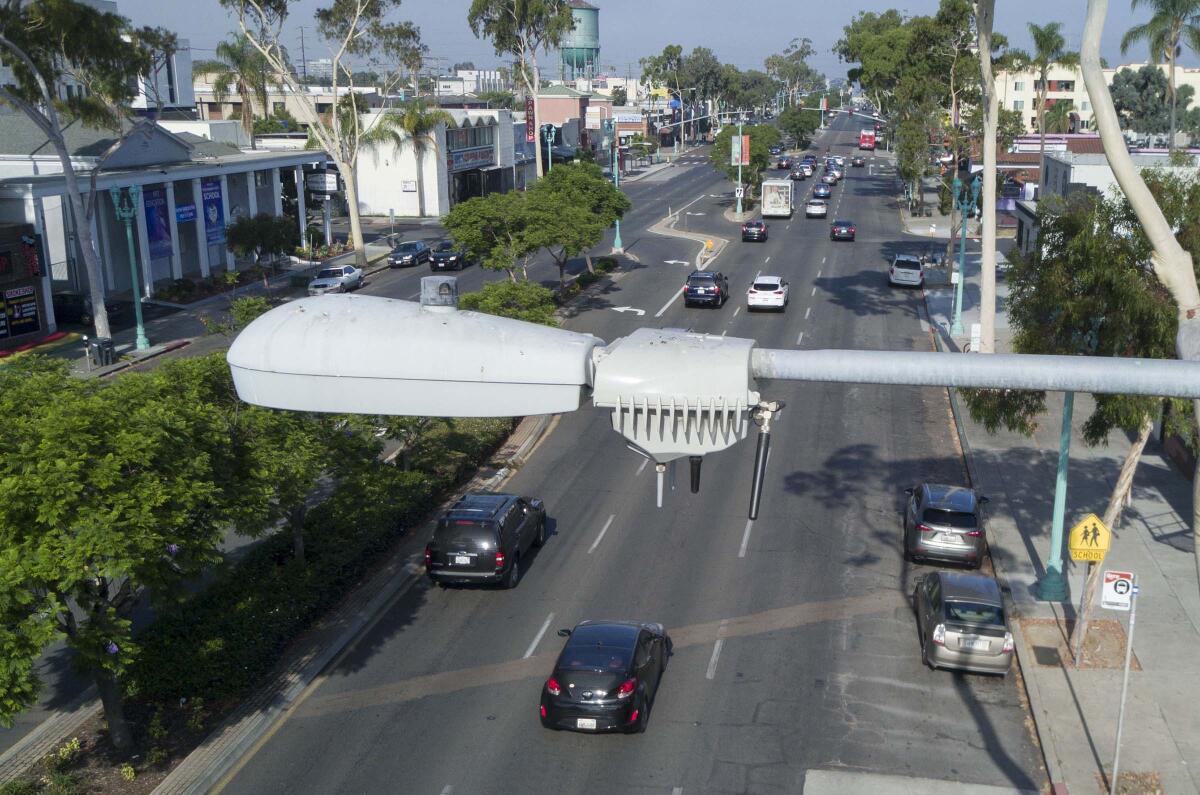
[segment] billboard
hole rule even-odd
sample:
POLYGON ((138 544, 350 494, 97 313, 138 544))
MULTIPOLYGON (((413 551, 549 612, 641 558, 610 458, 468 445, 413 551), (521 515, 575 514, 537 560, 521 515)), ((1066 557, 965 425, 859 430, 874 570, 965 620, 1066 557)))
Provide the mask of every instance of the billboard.
POLYGON ((210 178, 202 181, 201 188, 207 243, 211 245, 223 245, 226 239, 225 234, 224 213, 221 183, 220 179, 210 178))
POLYGON ((171 257, 173 249, 168 212, 168 207, 165 189, 160 187, 143 191, 143 201, 146 220, 147 238, 149 254, 152 259, 165 258, 171 257))

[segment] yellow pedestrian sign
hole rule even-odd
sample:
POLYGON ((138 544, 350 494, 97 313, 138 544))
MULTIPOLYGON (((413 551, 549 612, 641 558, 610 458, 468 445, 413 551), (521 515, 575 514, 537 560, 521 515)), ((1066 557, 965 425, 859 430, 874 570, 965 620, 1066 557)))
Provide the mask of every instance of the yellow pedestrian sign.
POLYGON ((1100 518, 1093 514, 1089 514, 1070 530, 1068 545, 1072 560, 1098 562, 1103 560, 1109 548, 1111 541, 1111 532, 1100 518))

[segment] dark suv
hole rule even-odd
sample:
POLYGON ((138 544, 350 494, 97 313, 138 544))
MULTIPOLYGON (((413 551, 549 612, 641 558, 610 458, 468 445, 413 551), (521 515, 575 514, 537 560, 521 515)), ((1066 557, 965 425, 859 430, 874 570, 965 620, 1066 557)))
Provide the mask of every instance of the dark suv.
POLYGON ((514 588, 519 583, 521 557, 533 547, 540 547, 546 539, 544 504, 540 500, 523 498, 515 495, 484 492, 466 494, 439 519, 433 537, 424 550, 426 574, 433 581, 443 585, 453 583, 498 583, 507 588, 514 588))
POLYGON ((722 307, 729 295, 728 279, 721 272, 694 271, 689 276, 684 286, 684 303, 685 307, 702 304, 722 307))

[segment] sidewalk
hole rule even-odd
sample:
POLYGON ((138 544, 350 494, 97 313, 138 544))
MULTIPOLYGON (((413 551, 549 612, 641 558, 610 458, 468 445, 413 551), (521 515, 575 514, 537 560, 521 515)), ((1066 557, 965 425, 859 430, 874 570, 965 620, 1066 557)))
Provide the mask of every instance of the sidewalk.
MULTIPOLYGON (((955 415, 974 486, 991 498, 988 519, 989 544, 997 577, 1011 601, 1018 657, 1051 778, 1058 792, 1093 793, 1100 790, 1101 771, 1111 772, 1121 685, 1124 641, 1129 615, 1097 608, 1092 616, 1103 624, 1100 635, 1110 637, 1116 664, 1106 668, 1086 666, 1078 671, 1065 641, 1077 613, 1085 571, 1064 553, 1070 587, 1068 602, 1039 602, 1034 590, 1048 554, 1062 399, 1050 394, 1047 411, 1032 439, 1002 430, 992 435, 969 418, 961 401, 955 398, 955 415)), ((1136 572, 1140 584, 1134 652, 1121 749, 1122 785, 1132 773, 1139 787, 1131 792, 1200 793, 1200 710, 1196 706, 1200 668, 1200 607, 1191 540, 1191 482, 1169 463, 1157 441, 1150 441, 1135 475, 1130 507, 1125 510, 1102 568, 1136 572)), ((1131 441, 1123 432, 1111 433, 1107 446, 1089 448, 1083 443, 1081 429, 1095 405, 1090 395, 1076 394, 1065 522, 1067 529, 1088 513, 1102 514, 1131 441)), ((940 273, 932 272, 925 291, 926 307, 940 348, 957 350, 965 339, 946 332, 953 294, 940 273)), ((968 333, 979 314, 978 286, 979 254, 969 255, 964 293, 963 324, 968 333)), ((1010 333, 1003 310, 1004 281, 998 283, 996 352, 1011 352, 1010 333)))

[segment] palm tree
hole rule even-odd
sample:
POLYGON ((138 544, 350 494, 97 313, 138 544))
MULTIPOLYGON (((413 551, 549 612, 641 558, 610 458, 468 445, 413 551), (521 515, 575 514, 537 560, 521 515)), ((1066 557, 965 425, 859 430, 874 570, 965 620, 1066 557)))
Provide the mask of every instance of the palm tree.
POLYGON ((1079 54, 1065 50, 1066 42, 1061 33, 1061 22, 1051 22, 1041 26, 1031 22, 1027 25, 1035 48, 1032 55, 1017 51, 1010 51, 1015 62, 1022 64, 1024 68, 1037 74, 1037 114, 1039 137, 1039 173, 1044 174, 1046 98, 1048 91, 1048 73, 1054 65, 1067 68, 1073 68, 1079 65, 1079 54))
POLYGON ((228 42, 222 42, 216 46, 216 60, 201 60, 193 63, 193 73, 211 75, 214 97, 220 103, 232 90, 240 99, 242 125, 254 147, 254 115, 253 102, 257 101, 265 113, 269 116, 268 91, 268 75, 270 71, 264 57, 243 39, 228 42))
POLYGON ((437 140, 433 133, 439 124, 454 125, 453 116, 441 109, 429 109, 422 101, 411 101, 396 111, 390 111, 382 115, 376 124, 362 135, 361 144, 369 148, 386 143, 394 145, 399 152, 411 148, 416 166, 418 202, 418 214, 425 216, 425 202, 422 160, 425 153, 432 149, 436 161, 438 155, 437 140))
POLYGON ((1045 115, 1045 131, 1051 133, 1066 133, 1070 131, 1072 105, 1069 100, 1059 100, 1050 106, 1045 115))
POLYGON ((1177 59, 1181 52, 1180 40, 1186 38, 1193 50, 1200 50, 1200 0, 1131 0, 1131 8, 1135 9, 1144 2, 1154 11, 1149 21, 1129 29, 1121 39, 1121 51, 1123 55, 1132 43, 1144 39, 1148 42, 1151 62, 1157 65, 1164 58, 1168 65, 1168 94, 1170 101, 1170 127, 1169 150, 1175 147, 1176 119, 1176 103, 1175 68, 1177 59))

